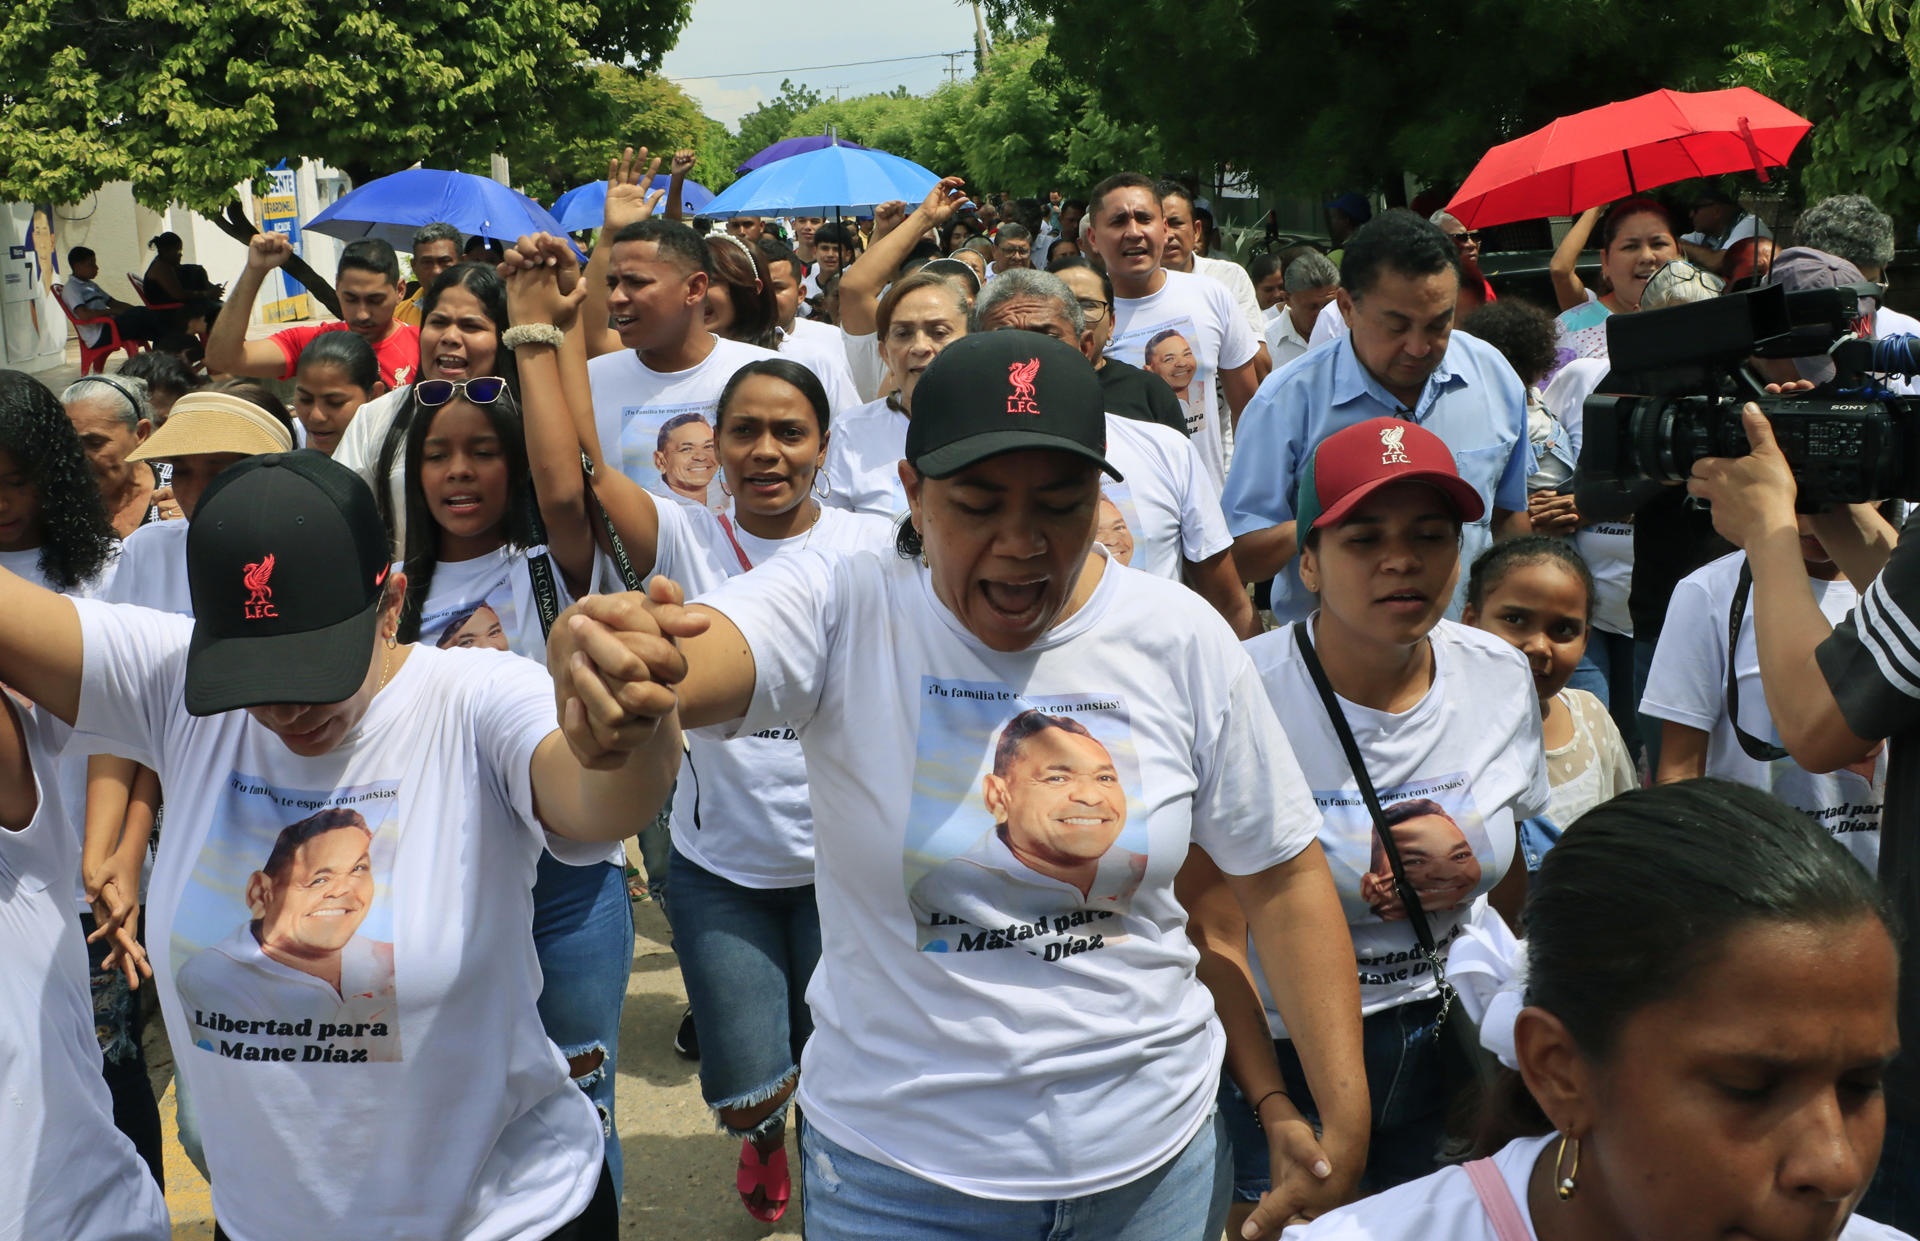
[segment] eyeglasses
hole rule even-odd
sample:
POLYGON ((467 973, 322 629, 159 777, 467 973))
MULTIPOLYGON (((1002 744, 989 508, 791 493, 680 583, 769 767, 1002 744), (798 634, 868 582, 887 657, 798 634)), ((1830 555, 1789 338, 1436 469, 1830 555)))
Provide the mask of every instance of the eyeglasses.
POLYGON ((1458 246, 1479 242, 1481 238, 1481 233, 1476 230, 1448 234, 1451 240, 1458 246))
POLYGON ((1096 321, 1104 316, 1110 308, 1110 304, 1106 300, 1087 298, 1078 298, 1077 300, 1087 319, 1096 321))
POLYGON ((501 377, 486 376, 463 381, 436 379, 420 381, 414 385, 414 396, 419 405, 430 408, 440 406, 457 397, 463 397, 473 404, 490 404, 499 399, 506 388, 506 381, 501 377))

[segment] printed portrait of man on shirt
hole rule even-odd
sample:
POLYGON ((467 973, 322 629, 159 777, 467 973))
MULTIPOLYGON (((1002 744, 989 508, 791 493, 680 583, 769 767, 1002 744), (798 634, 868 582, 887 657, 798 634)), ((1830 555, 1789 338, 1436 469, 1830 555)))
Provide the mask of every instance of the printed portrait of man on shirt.
MULTIPOLYGON (((1489 891, 1504 872, 1464 775, 1457 774, 1424 779, 1379 791, 1386 828, 1391 831, 1406 875, 1432 925, 1450 925, 1468 914, 1475 898, 1489 891)), ((1329 866, 1350 922, 1401 924, 1399 935, 1410 918, 1399 894, 1386 849, 1355 789, 1315 793, 1324 817, 1329 866)))
POLYGON ((1073 716, 1026 708, 999 729, 988 772, 980 779, 979 797, 991 824, 967 848, 927 872, 910 889, 923 950, 941 951, 977 945, 979 935, 967 936, 961 928, 975 928, 1014 946, 1056 959, 1078 929, 1124 914, 1146 871, 1147 857, 1118 844, 1128 822, 1128 795, 1110 748, 1073 716))
POLYGON ((393 944, 367 933, 370 915, 384 898, 375 879, 375 829, 356 807, 331 806, 281 828, 264 860, 243 881, 245 918, 226 935, 184 959, 176 975, 181 1001, 199 1046, 234 1059, 350 1063, 401 1060, 393 944))
MULTIPOLYGON (((1463 830, 1439 803, 1422 797, 1383 807, 1383 818, 1397 848, 1403 868, 1424 912, 1434 914, 1454 911, 1472 898, 1483 876, 1483 868, 1463 830)), ((1371 870, 1361 880, 1361 895, 1374 915, 1386 921, 1404 921, 1410 918, 1399 894, 1386 847, 1375 832, 1371 870)))

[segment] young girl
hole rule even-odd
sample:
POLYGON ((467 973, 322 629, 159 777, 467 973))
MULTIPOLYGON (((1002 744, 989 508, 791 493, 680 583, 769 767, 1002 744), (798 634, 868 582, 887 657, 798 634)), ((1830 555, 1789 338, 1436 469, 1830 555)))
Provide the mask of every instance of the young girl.
POLYGON ((705 238, 717 277, 710 282, 706 306, 706 327, 718 336, 769 349, 777 347, 778 304, 770 282, 765 277, 753 248, 739 239, 725 234, 705 238))
MULTIPOLYGON (((1319 837, 1346 911, 1359 975, 1373 1124, 1360 1189, 1373 1193, 1435 1169, 1452 1097, 1468 1083, 1450 1071, 1440 1043, 1446 1007, 1436 975, 1454 941, 1489 903, 1514 920, 1524 891, 1525 868, 1516 864, 1518 824, 1546 810, 1549 794, 1536 696, 1523 658, 1489 634, 1443 619, 1458 580, 1460 525, 1479 517, 1486 501, 1464 481, 1441 439, 1415 424, 1381 417, 1345 428, 1318 446, 1298 495, 1302 579, 1320 603, 1315 617, 1245 643, 1324 815, 1319 837), (1349 761, 1341 730, 1349 730, 1360 766, 1349 761), (1377 821, 1362 790, 1370 783, 1381 809, 1377 821)), ((1217 873, 1182 895, 1194 917, 1203 958, 1224 959, 1211 984, 1228 1033, 1228 1068, 1245 1101, 1226 1090, 1222 1110, 1234 1135, 1235 1199, 1249 1205, 1268 1190, 1269 1147, 1284 1148, 1288 1129, 1317 1118, 1302 1065, 1270 995, 1264 1023, 1246 973, 1254 961, 1247 930, 1217 873)))
POLYGON ((302 350, 295 373, 295 412, 305 432, 305 446, 332 456, 361 406, 388 391, 379 376, 378 361, 371 346, 355 332, 337 332, 318 335, 302 350))
MULTIPOLYGON (((1888 762, 1885 748, 1859 763, 1828 773, 1807 772, 1780 745, 1761 680, 1750 584, 1744 553, 1735 552, 1712 562, 1678 582, 1658 641, 1641 709, 1663 723, 1657 781, 1664 783, 1704 775, 1717 776, 1765 790, 1807 813, 1834 835, 1871 872, 1878 868, 1881 808, 1885 798, 1888 762), (1739 636, 1730 651, 1728 638, 1737 614, 1739 636)), ((1812 531, 1808 518, 1800 517, 1801 555, 1822 613, 1836 626, 1856 607, 1860 596, 1812 531)))
POLYGON ((1551 795, 1546 817, 1552 828, 1544 842, 1523 831, 1529 869, 1537 869, 1542 848, 1589 809, 1638 785, 1631 757, 1604 705, 1593 694, 1567 686, 1586 649, 1594 591, 1593 579, 1579 553, 1562 540, 1536 534, 1500 542, 1481 555, 1471 567, 1463 622, 1494 634, 1518 648, 1528 658, 1540 707, 1551 795))

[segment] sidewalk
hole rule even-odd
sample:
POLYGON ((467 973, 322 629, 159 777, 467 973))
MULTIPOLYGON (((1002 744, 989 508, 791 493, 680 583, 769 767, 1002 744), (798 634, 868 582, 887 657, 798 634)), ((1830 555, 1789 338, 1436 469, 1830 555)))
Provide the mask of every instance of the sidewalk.
MULTIPOLYGON (((635 904, 636 945, 621 1029, 616 1112, 623 1148, 625 1187, 620 1241, 800 1241, 801 1229, 798 1187, 786 1218, 776 1225, 762 1225, 747 1215, 733 1187, 739 1143, 716 1131, 699 1093, 698 1065, 679 1059, 670 1046, 686 1002, 675 959, 666 944, 667 927, 656 903, 635 904)), ((174 1241, 212 1241, 213 1227, 209 1190, 176 1141, 172 1057, 157 1019, 149 1023, 148 1056, 157 1091, 164 1087, 162 1122, 167 1138, 165 1167, 174 1241)), ((797 1183, 800 1165, 796 1141, 790 1129, 789 1160, 797 1183)))

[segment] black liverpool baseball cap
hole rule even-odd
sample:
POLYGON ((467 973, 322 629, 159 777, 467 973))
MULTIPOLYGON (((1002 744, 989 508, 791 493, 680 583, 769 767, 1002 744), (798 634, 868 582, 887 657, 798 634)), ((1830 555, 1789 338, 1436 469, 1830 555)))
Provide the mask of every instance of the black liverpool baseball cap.
POLYGON ((988 457, 1026 449, 1053 449, 1073 453, 1099 465, 1114 480, 1123 477, 1106 459, 1106 420, 1104 396, 1096 371, 1078 350, 1053 337, 1029 331, 1007 330, 968 335, 947 346, 928 366, 915 389, 905 448, 906 458, 923 477, 946 478, 988 457))
POLYGON ((185 707, 195 717, 269 704, 324 704, 351 698, 367 676, 382 591, 389 569, 388 540, 371 490, 356 473, 315 450, 254 455, 219 473, 198 504, 187 535, 188 575, 195 620, 186 670, 185 707))

